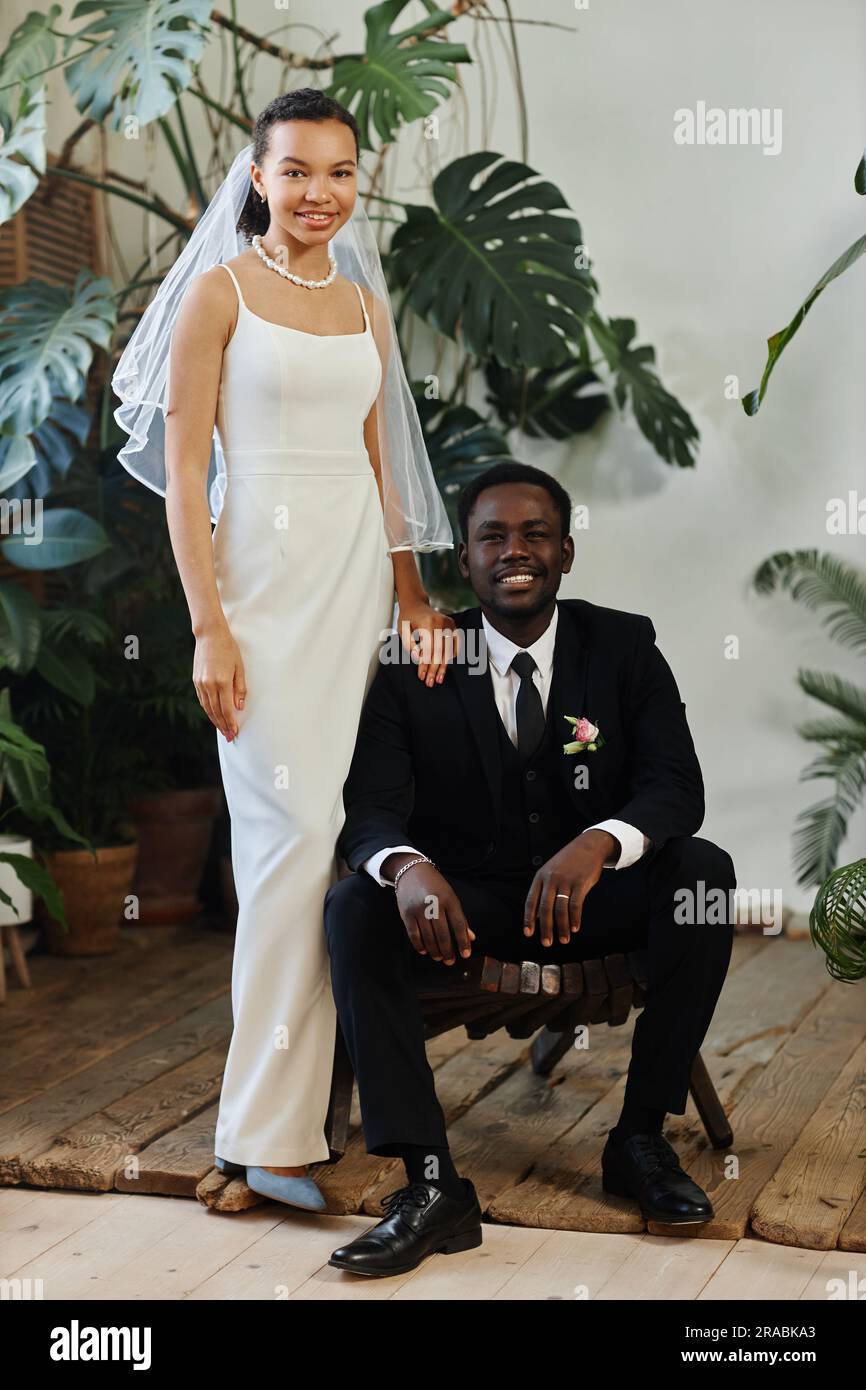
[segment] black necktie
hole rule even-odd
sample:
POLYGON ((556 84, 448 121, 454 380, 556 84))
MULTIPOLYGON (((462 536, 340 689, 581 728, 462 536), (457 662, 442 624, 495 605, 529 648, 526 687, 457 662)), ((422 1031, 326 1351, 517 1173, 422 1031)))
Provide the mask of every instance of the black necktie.
POLYGON ((518 752, 523 759, 527 759, 537 748, 544 734, 545 726, 545 717, 540 694, 532 679, 532 674, 536 667, 536 663, 529 652, 523 651, 515 655, 510 665, 520 677, 520 684, 516 701, 517 743, 518 752))

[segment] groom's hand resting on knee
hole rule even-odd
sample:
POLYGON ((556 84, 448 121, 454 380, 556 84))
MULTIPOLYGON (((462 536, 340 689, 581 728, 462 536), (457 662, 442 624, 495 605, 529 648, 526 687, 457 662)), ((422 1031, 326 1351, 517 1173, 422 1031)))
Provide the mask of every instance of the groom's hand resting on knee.
MULTIPOLYGON (((419 954, 426 954, 449 965, 455 962, 454 945, 464 957, 471 955, 471 942, 475 937, 469 926, 459 899, 447 879, 431 863, 419 862, 402 874, 396 889, 397 905, 411 943, 419 954)), ((411 862, 412 855, 403 853, 389 856, 382 865, 382 874, 391 879, 404 864, 411 862)))
POLYGON ((537 918, 539 926, 539 938, 542 946, 552 946, 555 928, 560 944, 569 943, 572 934, 580 929, 583 902, 590 890, 601 876, 604 863, 609 860, 615 861, 621 851, 620 842, 606 831, 593 828, 585 831, 567 844, 537 870, 527 897, 524 918, 524 935, 533 936, 537 918))

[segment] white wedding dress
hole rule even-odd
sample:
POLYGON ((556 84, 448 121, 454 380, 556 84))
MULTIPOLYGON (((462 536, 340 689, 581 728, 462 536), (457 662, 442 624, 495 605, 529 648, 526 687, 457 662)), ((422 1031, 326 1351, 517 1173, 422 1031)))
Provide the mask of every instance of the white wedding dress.
POLYGON ((236 329, 224 352, 216 423, 226 459, 226 492, 213 538, 216 580, 224 613, 243 658, 247 687, 245 709, 234 711, 239 734, 230 744, 217 732, 220 766, 231 818, 232 861, 239 908, 232 974, 233 1031, 223 1080, 215 1140, 216 1155, 243 1165, 294 1166, 329 1158, 324 1130, 332 1073, 336 1020, 323 918, 323 897, 336 876, 335 843, 344 819, 342 787, 349 770, 363 701, 375 672, 380 636, 394 621, 393 572, 376 478, 363 442, 363 424, 380 386, 381 364, 359 286, 364 332, 322 336, 274 324, 248 310, 232 268, 226 266, 240 299, 236 329))

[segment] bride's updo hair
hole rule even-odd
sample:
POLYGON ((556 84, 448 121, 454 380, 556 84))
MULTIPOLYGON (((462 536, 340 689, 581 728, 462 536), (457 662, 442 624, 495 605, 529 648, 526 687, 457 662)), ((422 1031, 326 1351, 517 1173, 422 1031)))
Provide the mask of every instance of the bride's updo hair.
MULTIPOLYGON (((271 125, 289 120, 321 121, 329 119, 339 120, 351 129, 355 138, 356 157, 360 158, 360 142, 358 126, 350 111, 334 99, 313 88, 303 88, 278 96, 264 108, 255 121, 252 138, 253 142, 252 161, 261 168, 269 149, 271 125)), ((250 180, 250 189, 236 227, 250 242, 255 234, 265 235, 270 218, 267 202, 261 199, 250 180)))

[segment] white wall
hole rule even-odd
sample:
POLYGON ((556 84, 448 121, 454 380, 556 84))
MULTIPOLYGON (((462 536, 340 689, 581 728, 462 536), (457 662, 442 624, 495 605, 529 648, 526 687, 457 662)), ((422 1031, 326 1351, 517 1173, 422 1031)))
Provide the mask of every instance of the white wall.
MULTIPOLYGON (((655 344, 665 384, 690 410, 703 438, 696 470, 678 471, 661 463, 628 416, 569 446, 513 441, 516 455, 550 469, 590 511, 590 529, 577 533, 577 562, 561 593, 648 614, 680 686, 708 787, 704 833, 733 853, 741 887, 781 888, 794 908, 809 907, 812 893, 794 886, 790 839, 796 811, 827 794, 821 783, 797 783, 812 750, 793 732, 797 723, 822 711, 793 684, 798 665, 842 672, 863 682, 862 664, 822 635, 819 618, 784 598, 762 599, 748 592, 749 574, 773 550, 816 546, 863 566, 864 538, 826 535, 826 500, 866 486, 862 467, 865 264, 858 265, 820 299, 777 369, 759 416, 751 420, 724 393, 724 377, 735 373, 744 392, 759 384, 767 336, 785 325, 822 272, 862 232, 866 205, 852 190, 866 112, 861 66, 866 20, 860 1, 748 0, 596 0, 580 11, 560 0, 518 0, 515 9, 532 20, 574 27, 573 34, 539 23, 519 26, 522 63, 530 114, 529 162, 562 187, 580 222, 601 288, 603 313, 637 318, 640 341, 655 344), (782 108, 782 150, 774 157, 755 146, 678 146, 673 139, 673 112, 703 100, 708 106, 782 108), (724 641, 732 633, 740 639, 739 660, 725 660, 724 641)), ((477 70, 465 75, 470 120, 457 104, 436 146, 409 130, 401 140, 401 173, 395 193, 420 201, 425 160, 442 162, 481 146, 477 70)), ((361 45, 364 5, 351 0, 296 0, 290 15, 300 25, 281 41, 308 52, 315 42, 305 24, 338 38, 338 52, 361 45)), ((519 159, 518 129, 502 44, 488 24, 476 26, 488 53, 498 54, 496 109, 487 146, 519 159)), ((51 148, 57 151, 75 116, 61 82, 52 76, 51 148)), ((268 0, 245 0, 241 21, 258 33, 270 32, 286 19, 268 0)), ((109 159, 132 174, 145 167, 146 153, 111 135, 109 159)), ((278 92, 276 63, 260 58, 254 104, 256 111, 278 92)), ((115 218, 128 265, 141 253, 135 213, 115 218)), ((866 814, 860 812, 840 862, 861 856, 866 845, 866 814)), ((430 370, 420 335, 413 360, 415 372, 430 370)), ((177 190, 167 161, 162 189, 170 199, 177 190)), ((454 34, 471 43, 474 27, 464 20, 454 34)), ((216 82, 220 57, 214 46, 207 67, 216 82)), ((19 18, 30 8, 29 0, 14 0, 19 18)))

